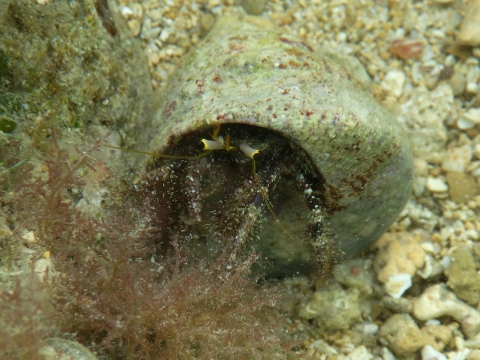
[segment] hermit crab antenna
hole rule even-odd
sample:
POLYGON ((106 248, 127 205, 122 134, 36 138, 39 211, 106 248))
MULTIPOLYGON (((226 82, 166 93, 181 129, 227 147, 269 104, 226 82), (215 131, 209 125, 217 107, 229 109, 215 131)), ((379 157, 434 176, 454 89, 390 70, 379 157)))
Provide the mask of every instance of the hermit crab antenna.
POLYGON ((221 136, 219 136, 221 125, 217 124, 213 133, 214 134, 210 134, 213 140, 201 139, 201 143, 202 142, 204 146, 204 150, 222 150, 224 149, 228 151, 233 150, 236 148, 230 145, 230 135, 227 135, 225 139, 221 136))
POLYGON ((199 140, 203 143, 204 147, 203 150, 209 151, 210 150, 220 150, 224 149, 223 139, 224 138, 220 137, 215 140, 211 140, 203 139, 199 140))
POLYGON ((209 154, 213 150, 205 148, 203 149, 207 151, 195 156, 183 156, 169 155, 151 152, 141 151, 142 150, 129 149, 115 146, 106 144, 102 144, 102 146, 119 150, 123 151, 130 152, 158 157, 170 159, 198 159, 203 157, 209 154))

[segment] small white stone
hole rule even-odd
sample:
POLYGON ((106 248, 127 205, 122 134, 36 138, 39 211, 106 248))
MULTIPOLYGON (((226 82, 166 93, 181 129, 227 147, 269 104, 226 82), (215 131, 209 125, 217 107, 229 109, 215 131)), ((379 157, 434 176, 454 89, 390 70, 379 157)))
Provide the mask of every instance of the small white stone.
POLYGON ((51 281, 54 274, 53 264, 50 258, 41 258, 43 259, 38 259, 35 263, 34 267, 34 271, 37 275, 39 279, 42 283, 46 280, 51 281))
POLYGON ((433 260, 431 256, 430 255, 426 255, 424 265, 422 269, 417 270, 417 274, 424 279, 426 279, 430 277, 433 273, 433 260))
POLYGON ((22 234, 22 238, 28 242, 29 243, 34 243, 36 242, 36 238, 34 233, 33 231, 29 231, 22 234))
POLYGON ((379 326, 373 323, 366 323, 365 325, 364 323, 364 328, 363 330, 364 334, 371 335, 373 335, 378 332, 379 326))
POLYGON ((465 10, 465 16, 461 24, 460 30, 458 34, 457 39, 458 43, 462 45, 472 46, 476 46, 480 45, 480 0, 471 0, 468 4, 465 10))
POLYGON ((150 64, 154 66, 158 64, 160 59, 159 60, 159 56, 158 52, 153 52, 149 54, 149 58, 150 64))
POLYGON ((442 168, 444 171, 465 172, 465 170, 469 164, 471 160, 472 154, 472 148, 468 145, 464 145, 464 146, 448 149, 445 154, 445 156, 442 162, 442 168))
POLYGON ((474 147, 473 151, 473 155, 478 159, 480 159, 480 144, 478 144, 474 147))
POLYGON ((448 191, 448 186, 443 179, 430 176, 427 179, 426 186, 428 190, 434 193, 442 193, 448 191))
POLYGON ((128 6, 124 6, 121 10, 121 13, 124 18, 129 19, 134 15, 134 11, 129 7, 128 6))
POLYGON ((143 14, 143 10, 142 5, 141 5, 137 3, 133 3, 135 4, 131 4, 131 9, 133 12, 133 16, 138 19, 142 18, 143 14))
POLYGON ((428 162, 423 159, 417 158, 415 159, 414 160, 414 175, 417 176, 422 176, 426 177, 428 174, 428 162))
POLYGON ((132 19, 128 21, 127 24, 131 32, 132 36, 138 36, 140 33, 141 29, 141 25, 138 20, 134 19, 132 19))
POLYGON ((434 249, 433 243, 429 242, 425 242, 427 243, 422 243, 421 245, 425 252, 429 253, 433 253, 435 252, 434 249))
POLYGON ((403 89, 405 82, 406 77, 403 71, 396 69, 391 69, 386 75, 382 83, 382 88, 387 91, 390 95, 397 98, 402 95, 403 89))
POLYGON ((383 360, 396 360, 396 357, 389 351, 387 347, 383 347, 382 350, 382 356, 383 360))
POLYGON ((457 127, 461 130, 471 129, 471 128, 475 127, 475 123, 469 120, 464 117, 460 117, 457 121, 457 127))
POLYGON ((183 55, 185 51, 184 49, 177 46, 172 45, 168 45, 165 49, 166 54, 170 57, 179 57, 183 55))
POLYGON ((349 353, 347 358, 349 359, 364 360, 369 360, 373 359, 373 357, 370 353, 365 346, 361 345, 353 350, 351 353, 349 353))
POLYGON ((444 269, 448 269, 450 267, 451 263, 451 258, 448 256, 444 256, 446 257, 442 258, 440 262, 441 264, 444 268, 444 269))
POLYGON ((168 38, 170 35, 170 31, 167 29, 163 29, 160 34, 159 39, 163 42, 165 42, 168 38))
POLYGON ((412 276, 409 274, 393 274, 395 275, 390 275, 387 281, 384 285, 385 287, 385 291, 392 297, 397 299, 401 297, 405 291, 411 287, 412 283, 412 276))
POLYGON ((473 308, 457 298, 456 295, 448 290, 444 283, 435 285, 429 287, 418 297, 414 303, 413 312, 416 318, 424 321, 439 318, 445 316, 451 316, 461 324, 462 331, 467 337, 472 338, 480 332, 480 314, 473 308))
POLYGON ((429 345, 425 345, 427 346, 424 346, 421 352, 422 356, 422 360, 447 360, 447 357, 436 350, 431 346, 429 345))
POLYGON ((149 31, 145 33, 145 36, 150 39, 156 39, 162 31, 162 28, 158 27, 152 27, 149 31))
POLYGON ((417 177, 415 177, 413 181, 413 191, 415 195, 415 196, 419 197, 423 195, 426 185, 426 178, 421 176, 417 177))
POLYGON ((480 108, 471 108, 465 112, 462 117, 467 120, 475 124, 480 124, 480 108))

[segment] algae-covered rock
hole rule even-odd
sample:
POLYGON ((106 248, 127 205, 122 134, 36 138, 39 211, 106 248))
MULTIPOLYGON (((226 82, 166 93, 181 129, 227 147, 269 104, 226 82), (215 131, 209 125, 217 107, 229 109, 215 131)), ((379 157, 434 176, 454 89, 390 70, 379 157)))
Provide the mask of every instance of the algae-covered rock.
POLYGON ((322 329, 337 330, 344 330, 349 328, 353 324, 362 321, 361 309, 359 299, 360 290, 354 289, 350 289, 344 290, 339 288, 327 289, 321 289, 315 292, 311 301, 299 307, 299 316, 308 319, 314 319, 318 327, 322 329))
POLYGON ((450 255, 451 259, 451 266, 445 271, 448 278, 447 285, 454 291, 458 298, 465 301, 471 305, 476 306, 480 300, 480 274, 477 273, 474 258, 471 250, 465 246, 461 246, 453 249, 450 255))
POLYGON ((93 1, 67 1, 39 3, 35 1, 0 1, 0 115, 2 131, 12 132, 17 124, 27 126, 35 144, 45 138, 52 124, 60 130, 78 128, 77 134, 85 134, 90 125, 108 125, 116 129, 128 130, 145 117, 146 105, 151 90, 147 64, 140 49, 120 22, 116 21, 115 33, 104 24, 105 14, 95 9, 93 1))
POLYGON ((381 328, 378 335, 388 341, 389 346, 397 356, 404 356, 413 353, 424 345, 425 341, 422 333, 413 319, 407 314, 396 314, 389 318, 381 328))

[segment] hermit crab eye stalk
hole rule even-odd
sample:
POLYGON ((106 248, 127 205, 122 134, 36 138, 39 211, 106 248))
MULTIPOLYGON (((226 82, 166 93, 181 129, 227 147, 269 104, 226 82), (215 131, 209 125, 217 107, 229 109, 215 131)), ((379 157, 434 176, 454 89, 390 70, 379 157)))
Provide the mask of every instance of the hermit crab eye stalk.
POLYGON ((203 150, 220 150, 224 149, 223 137, 219 137, 217 140, 213 140, 201 139, 201 143, 204 145, 203 150))
POLYGON ((251 146, 244 142, 242 143, 241 143, 239 147, 242 152, 247 156, 253 160, 255 155, 259 153, 260 151, 251 147, 251 146))

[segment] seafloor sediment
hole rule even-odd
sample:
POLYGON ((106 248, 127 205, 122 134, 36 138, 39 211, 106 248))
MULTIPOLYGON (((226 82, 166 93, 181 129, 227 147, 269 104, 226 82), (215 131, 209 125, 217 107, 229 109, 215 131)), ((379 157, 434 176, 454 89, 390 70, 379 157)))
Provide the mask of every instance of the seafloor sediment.
POLYGON ((477 310, 479 304, 480 224, 479 218, 480 196, 480 89, 480 1, 444 1, 222 1, 122 1, 115 2, 133 34, 140 39, 148 58, 153 88, 164 89, 170 74, 183 56, 212 25, 217 16, 232 13, 265 27, 278 27, 286 33, 296 35, 319 51, 342 57, 353 66, 366 68, 369 85, 378 101, 394 113, 409 130, 415 161, 413 193, 405 209, 392 227, 365 256, 338 266, 333 281, 327 286, 312 292, 308 279, 299 277, 284 282, 291 292, 291 300, 284 305, 296 307, 298 317, 293 318, 290 331, 306 331, 305 343, 320 359, 366 359, 421 358, 480 359, 480 317, 477 310))

